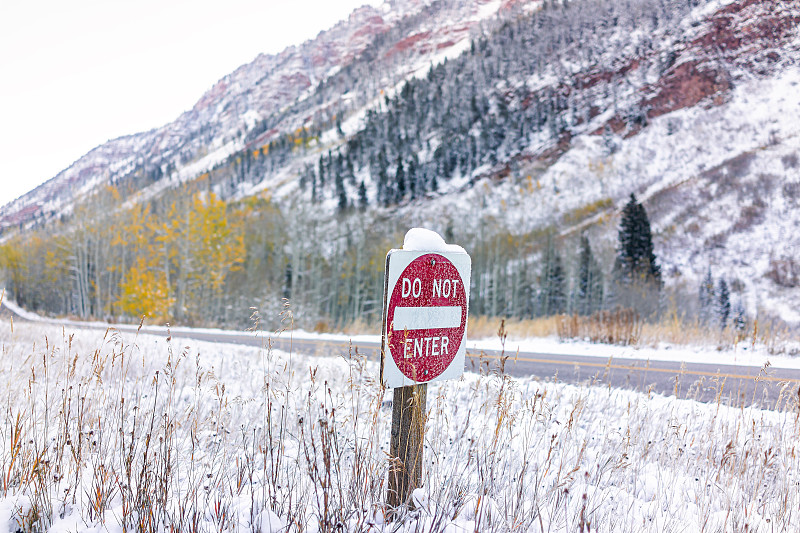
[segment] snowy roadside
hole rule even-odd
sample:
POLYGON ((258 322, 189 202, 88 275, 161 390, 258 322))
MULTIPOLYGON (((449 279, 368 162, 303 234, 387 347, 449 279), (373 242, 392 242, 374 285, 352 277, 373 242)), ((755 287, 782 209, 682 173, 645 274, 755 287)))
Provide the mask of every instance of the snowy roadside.
POLYGON ((598 386, 582 386, 467 372, 462 379, 429 385, 423 486, 414 493, 417 510, 404 510, 390 523, 383 508, 391 411, 387 401, 392 395, 376 383, 377 364, 360 358, 307 356, 246 346, 179 339, 150 334, 81 329, 27 322, 14 325, 0 319, 0 369, 7 377, 0 390, 8 416, 0 420, 0 464, 3 474, 0 495, 0 533, 21 530, 66 531, 183 530, 191 522, 200 530, 282 532, 293 531, 568 531, 593 530, 637 532, 721 530, 780 531, 798 530, 800 454, 796 453, 797 414, 703 403, 598 386), (47 409, 49 395, 57 396, 56 409, 47 409), (42 477, 26 475, 34 467, 42 477))
MULTIPOLYGON (((550 354, 586 356, 608 359, 665 361, 706 364, 718 364, 763 367, 767 362, 774 368, 800 369, 800 357, 769 354, 767 348, 760 345, 752 346, 746 341, 726 351, 707 346, 680 346, 662 343, 657 347, 618 346, 577 340, 571 341, 563 341, 553 336, 517 339, 508 338, 504 346, 498 338, 468 339, 467 349, 471 351, 490 350, 504 350, 513 358, 514 353, 539 354, 546 355, 550 354)), ((380 342, 380 335, 352 335, 333 333, 318 333, 296 330, 292 333, 295 338, 314 339, 347 342, 380 342)))
MULTIPOLYGON (((471 351, 490 350, 504 350, 512 356, 517 352, 529 354, 553 354, 597 357, 606 360, 639 360, 748 366, 762 368, 768 363, 773 368, 800 369, 800 357, 780 354, 770 354, 765 346, 743 342, 731 348, 719 350, 712 346, 686 346, 661 343, 657 346, 618 346, 577 340, 563 341, 554 336, 531 338, 508 338, 503 346, 498 337, 479 339, 468 339, 467 349, 471 351)), ((319 333, 296 329, 291 332, 292 337, 299 340, 321 340, 345 343, 381 343, 380 335, 370 334, 319 333)), ((221 336, 240 336, 254 332, 213 328, 169 327, 169 334, 176 336, 189 336, 193 333, 209 333, 221 336)), ((63 320, 47 318, 25 310, 9 300, 5 300, 1 303, 26 320, 62 325, 63 320)), ((143 326, 141 332, 150 334, 167 335, 168 328, 160 326, 143 326)), ((112 325, 98 322, 71 322, 76 325, 92 327, 112 327, 112 325)), ((137 326, 128 325, 122 328, 136 329, 137 326)), ((268 337, 272 332, 263 332, 268 337)))

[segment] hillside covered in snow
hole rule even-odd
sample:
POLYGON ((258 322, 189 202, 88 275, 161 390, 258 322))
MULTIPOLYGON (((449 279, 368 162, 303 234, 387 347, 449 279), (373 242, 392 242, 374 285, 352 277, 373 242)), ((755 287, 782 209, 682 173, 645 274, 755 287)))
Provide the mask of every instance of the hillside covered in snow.
POLYGON ((749 316, 800 321, 800 262, 795 228, 800 220, 800 4, 778 0, 699 0, 427 1, 396 0, 378 8, 362 8, 318 38, 273 56, 261 56, 219 81, 191 110, 163 128, 118 139, 97 148, 44 185, 0 209, 3 243, 14 243, 28 235, 39 235, 53 262, 15 273, 26 261, 25 252, 5 265, 6 283, 27 306, 52 312, 99 316, 140 313, 126 292, 130 269, 162 290, 161 315, 190 319, 192 305, 211 307, 218 322, 242 321, 231 311, 289 296, 311 321, 347 322, 374 315, 380 302, 382 257, 408 226, 429 226, 474 254, 474 310, 491 316, 539 315, 545 264, 558 255, 567 273, 566 292, 574 292, 580 237, 586 237, 608 281, 614 261, 620 209, 634 192, 648 211, 665 286, 661 303, 693 315, 699 282, 708 271, 728 285, 749 316), (205 256, 179 260, 203 242, 200 221, 195 237, 178 229, 192 226, 186 211, 211 208, 208 198, 222 203, 241 242, 228 250, 233 263, 197 282, 205 256), (148 229, 139 245, 92 229, 121 227, 131 216, 148 229), (64 281, 57 296, 37 294, 38 281, 55 277, 64 281))

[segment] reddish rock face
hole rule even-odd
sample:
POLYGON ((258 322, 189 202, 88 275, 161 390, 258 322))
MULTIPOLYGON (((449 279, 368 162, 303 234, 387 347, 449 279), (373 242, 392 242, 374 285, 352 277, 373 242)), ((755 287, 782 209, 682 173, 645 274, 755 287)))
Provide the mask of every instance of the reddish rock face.
POLYGON ((554 163, 569 149, 572 137, 572 135, 568 132, 564 132, 559 138, 555 145, 539 154, 536 158, 536 160, 545 164, 549 165, 554 163))
POLYGON ((413 47, 418 43, 428 41, 431 36, 431 31, 425 31, 407 37, 399 41, 386 53, 386 57, 390 57, 397 53, 405 51, 413 47))
POLYGON ((709 30, 691 42, 692 47, 705 49, 706 53, 714 49, 725 55, 742 56, 741 51, 762 48, 779 47, 789 39, 800 22, 800 15, 791 10, 793 2, 784 0, 743 0, 724 7, 709 18, 709 30))
MULTIPOLYGON (((781 59, 780 49, 796 34, 800 21, 796 1, 776 0, 741 0, 728 5, 709 16, 703 24, 701 34, 676 51, 679 55, 678 65, 666 70, 658 81, 639 89, 642 96, 639 105, 646 117, 651 119, 674 111, 704 103, 708 105, 721 105, 732 88, 731 76, 728 67, 734 65, 760 76, 769 75, 781 59), (681 62, 680 57, 689 59, 681 62)), ((576 88, 586 89, 603 84, 610 83, 639 67, 639 60, 635 59, 617 71, 595 72, 576 78, 576 88)), ((608 130, 627 138, 637 134, 644 126, 639 122, 632 122, 628 117, 616 115, 591 133, 599 135, 608 130)))
POLYGON ((693 47, 705 48, 716 47, 725 51, 731 51, 740 48, 742 41, 741 37, 736 35, 733 16, 728 15, 719 15, 711 20, 711 30, 696 39, 691 43, 693 47))
POLYGON ((577 76, 575 83, 575 87, 579 89, 588 89, 602 83, 608 83, 615 79, 621 78, 633 71, 638 69, 641 62, 641 58, 635 58, 614 71, 599 71, 577 76))
POLYGON ((350 38, 351 41, 355 41, 361 38, 378 34, 386 30, 387 26, 381 16, 377 15, 373 15, 365 20, 363 26, 352 34, 350 38))
POLYGON ((41 206, 38 204, 33 204, 23 208, 18 211, 0 219, 0 227, 11 226, 23 223, 25 222, 35 215, 41 210, 41 206))
POLYGON ((700 61, 690 61, 677 66, 666 74, 655 86, 657 91, 656 95, 642 101, 642 108, 647 110, 647 118, 653 118, 680 109, 693 106, 699 103, 707 97, 722 92, 726 92, 732 87, 725 74, 707 65, 703 66, 700 61))
POLYGON ((199 111, 207 108, 215 104, 226 92, 228 85, 226 81, 222 80, 214 85, 211 90, 205 93, 195 105, 195 110, 199 111))

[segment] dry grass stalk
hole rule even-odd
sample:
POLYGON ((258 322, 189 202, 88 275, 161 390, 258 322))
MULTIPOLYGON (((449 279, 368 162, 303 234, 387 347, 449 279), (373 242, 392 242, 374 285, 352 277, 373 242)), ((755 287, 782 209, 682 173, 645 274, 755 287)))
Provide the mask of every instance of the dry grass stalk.
MULTIPOLYGON (((454 521, 472 531, 589 531, 596 523, 614 531, 709 530, 769 531, 798 529, 800 452, 797 448, 800 392, 785 388, 779 413, 745 407, 726 407, 722 402, 724 381, 716 382, 719 404, 710 406, 624 391, 513 379, 499 371, 429 386, 421 491, 415 493, 415 509, 402 509, 388 525, 384 505, 390 415, 374 364, 353 350, 337 358, 306 358, 272 351, 268 338, 261 350, 200 344, 187 348, 172 338, 127 337, 111 330, 101 339, 88 332, 52 334, 41 343, 41 326, 22 324, 11 338, 7 322, 0 322, 0 364, 9 377, 2 391, 4 417, 0 424, 0 478, 3 502, 14 502, 13 520, 20 531, 47 531, 67 515, 88 525, 128 531, 389 531, 396 530, 445 531, 454 521)), ((510 321, 492 329, 502 337, 515 325, 510 321)))
POLYGON ((599 311, 589 316, 574 315, 563 315, 559 317, 558 328, 558 335, 560 339, 581 339, 608 344, 627 345, 636 345, 641 337, 642 327, 642 320, 634 310, 628 309, 618 309, 611 311, 599 311))

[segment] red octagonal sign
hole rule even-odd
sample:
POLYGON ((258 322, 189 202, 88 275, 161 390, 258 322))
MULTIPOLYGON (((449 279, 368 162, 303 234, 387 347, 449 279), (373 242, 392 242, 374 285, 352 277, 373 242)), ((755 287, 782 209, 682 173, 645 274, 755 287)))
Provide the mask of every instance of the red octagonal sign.
POLYGON ((401 386, 457 377, 463 372, 464 363, 469 283, 470 260, 468 255, 463 253, 392 251, 388 258, 388 278, 386 315, 385 344, 391 358, 384 361, 384 380, 388 386, 401 386))

